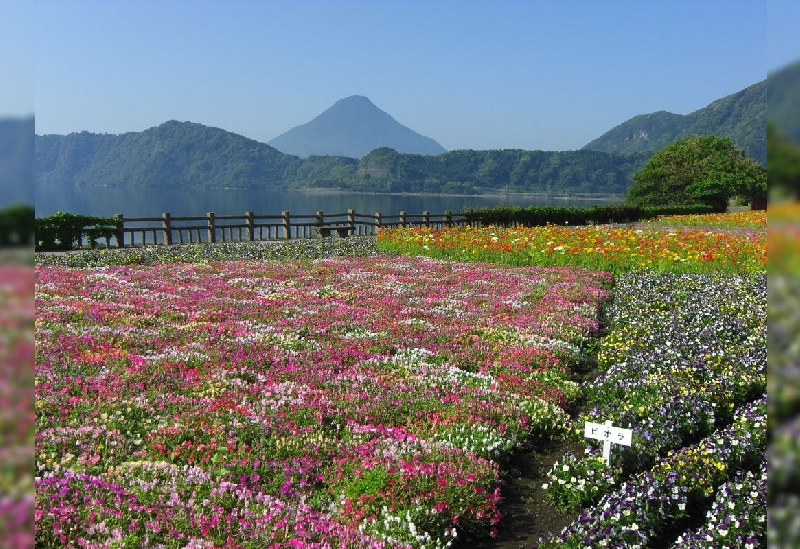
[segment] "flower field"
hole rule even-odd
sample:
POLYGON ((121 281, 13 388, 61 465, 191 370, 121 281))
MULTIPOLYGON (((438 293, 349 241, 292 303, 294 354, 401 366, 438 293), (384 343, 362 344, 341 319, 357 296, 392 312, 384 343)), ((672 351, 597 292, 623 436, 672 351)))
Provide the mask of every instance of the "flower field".
POLYGON ((554 465, 548 476, 545 492, 554 504, 585 510, 559 534, 543 540, 538 547, 599 547, 623 540, 631 546, 660 545, 677 530, 686 529, 673 546, 756 547, 764 545, 766 533, 766 455, 767 434, 766 383, 767 351, 766 274, 747 278, 704 275, 655 275, 627 274, 618 279, 614 304, 609 308, 611 326, 597 353, 601 375, 586 388, 588 407, 575 421, 580 428, 585 420, 610 419, 614 425, 634 429, 632 446, 616 446, 610 467, 597 468, 599 449, 590 445, 583 457, 569 455, 554 465), (694 525, 690 519, 698 514, 707 516, 706 524, 694 525))
POLYGON ((654 225, 704 227, 737 228, 766 229, 768 217, 767 211, 742 210, 742 211, 708 214, 676 215, 662 217, 649 222, 654 225))
POLYGON ((584 421, 607 421, 634 430, 631 447, 614 445, 610 467, 600 462, 601 442, 591 441, 582 455, 566 454, 540 476, 539 491, 555 511, 576 517, 563 531, 541 534, 537 547, 766 547, 767 423, 766 378, 766 233, 747 216, 697 223, 704 228, 608 227, 383 231, 375 241, 329 238, 325 244, 289 244, 283 261, 277 247, 258 245, 173 247, 36 258, 36 547, 469 547, 463 539, 502 534, 503 499, 512 454, 554 442, 582 443, 584 421))
POLYGON ((739 228, 735 231, 724 231, 687 227, 679 228, 661 228, 647 225, 640 227, 598 225, 577 227, 560 226, 503 228, 499 227, 461 227, 438 230, 412 227, 382 231, 377 237, 380 250, 406 254, 417 254, 462 261, 482 260, 516 265, 564 266, 573 265, 620 274, 632 270, 679 273, 738 273, 763 271, 766 266, 767 235, 762 224, 761 229, 749 228, 763 217, 763 212, 747 212, 723 223, 719 215, 711 216, 707 224, 739 228))
POLYGON ((574 269, 511 268, 482 264, 459 264, 428 259, 375 257, 285 262, 230 262, 76 269, 45 267, 37 268, 36 431, 37 481, 36 546, 211 546, 266 547, 294 540, 295 546, 355 546, 446 546, 459 531, 490 532, 499 522, 499 461, 530 436, 555 437, 567 431, 569 419, 563 408, 579 394, 572 372, 598 325, 597 315, 611 279, 607 275, 574 269))

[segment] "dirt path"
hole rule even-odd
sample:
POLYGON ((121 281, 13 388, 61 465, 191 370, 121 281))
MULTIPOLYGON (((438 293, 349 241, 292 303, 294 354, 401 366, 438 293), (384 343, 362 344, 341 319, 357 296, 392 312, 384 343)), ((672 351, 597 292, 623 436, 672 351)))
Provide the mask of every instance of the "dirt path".
POLYGON ((502 488, 504 499, 501 509, 504 516, 498 526, 499 535, 495 538, 488 538, 477 539, 463 538, 453 548, 506 549, 530 549, 543 533, 558 532, 574 520, 576 513, 562 513, 552 508, 545 503, 541 486, 545 481, 543 477, 553 464, 568 451, 579 454, 583 452, 584 445, 579 443, 559 443, 537 451, 536 447, 521 452, 512 459, 506 483, 502 488))

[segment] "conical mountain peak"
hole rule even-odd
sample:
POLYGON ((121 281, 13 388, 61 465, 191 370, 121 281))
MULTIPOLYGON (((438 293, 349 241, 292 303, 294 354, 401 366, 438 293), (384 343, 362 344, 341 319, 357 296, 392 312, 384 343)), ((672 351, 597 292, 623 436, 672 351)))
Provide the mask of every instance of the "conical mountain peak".
POLYGON ((354 95, 339 100, 308 123, 298 126, 271 140, 268 144, 285 153, 303 157, 315 155, 344 156, 355 158, 360 158, 375 149, 383 147, 390 147, 402 153, 437 155, 447 151, 434 140, 419 134, 396 121, 393 117, 376 106, 367 96, 354 95))

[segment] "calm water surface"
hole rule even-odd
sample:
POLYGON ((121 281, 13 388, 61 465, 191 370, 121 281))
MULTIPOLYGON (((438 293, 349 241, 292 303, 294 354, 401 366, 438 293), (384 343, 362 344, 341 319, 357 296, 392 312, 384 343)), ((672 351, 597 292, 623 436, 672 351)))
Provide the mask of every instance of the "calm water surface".
POLYGON ((161 189, 134 190, 106 187, 94 187, 86 189, 37 189, 35 199, 36 217, 51 215, 60 210, 79 214, 108 216, 120 213, 127 217, 158 217, 166 211, 175 216, 198 216, 210 212, 220 215, 238 215, 248 211, 261 215, 278 215, 283 211, 299 214, 312 214, 318 210, 329 214, 342 213, 350 209, 362 214, 372 214, 379 212, 385 215, 395 215, 401 211, 416 213, 427 211, 434 215, 449 210, 458 214, 464 207, 491 206, 503 204, 526 206, 588 206, 607 203, 617 203, 623 200, 594 201, 565 198, 525 198, 512 195, 487 197, 469 196, 417 195, 389 195, 354 193, 337 193, 315 194, 292 191, 267 191, 212 189, 206 190, 183 190, 161 189))

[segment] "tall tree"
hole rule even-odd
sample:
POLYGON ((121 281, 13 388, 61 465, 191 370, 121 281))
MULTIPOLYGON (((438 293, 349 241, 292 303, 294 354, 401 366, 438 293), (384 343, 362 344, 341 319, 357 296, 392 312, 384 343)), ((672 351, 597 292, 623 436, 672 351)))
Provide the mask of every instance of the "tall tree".
POLYGON ((754 207, 760 206, 766 196, 767 179, 766 169, 735 146, 730 138, 723 138, 709 135, 682 139, 668 146, 650 158, 645 167, 634 175, 628 194, 628 203, 644 206, 683 204, 706 204, 718 211, 725 211, 731 198, 736 196, 749 198, 754 207))

